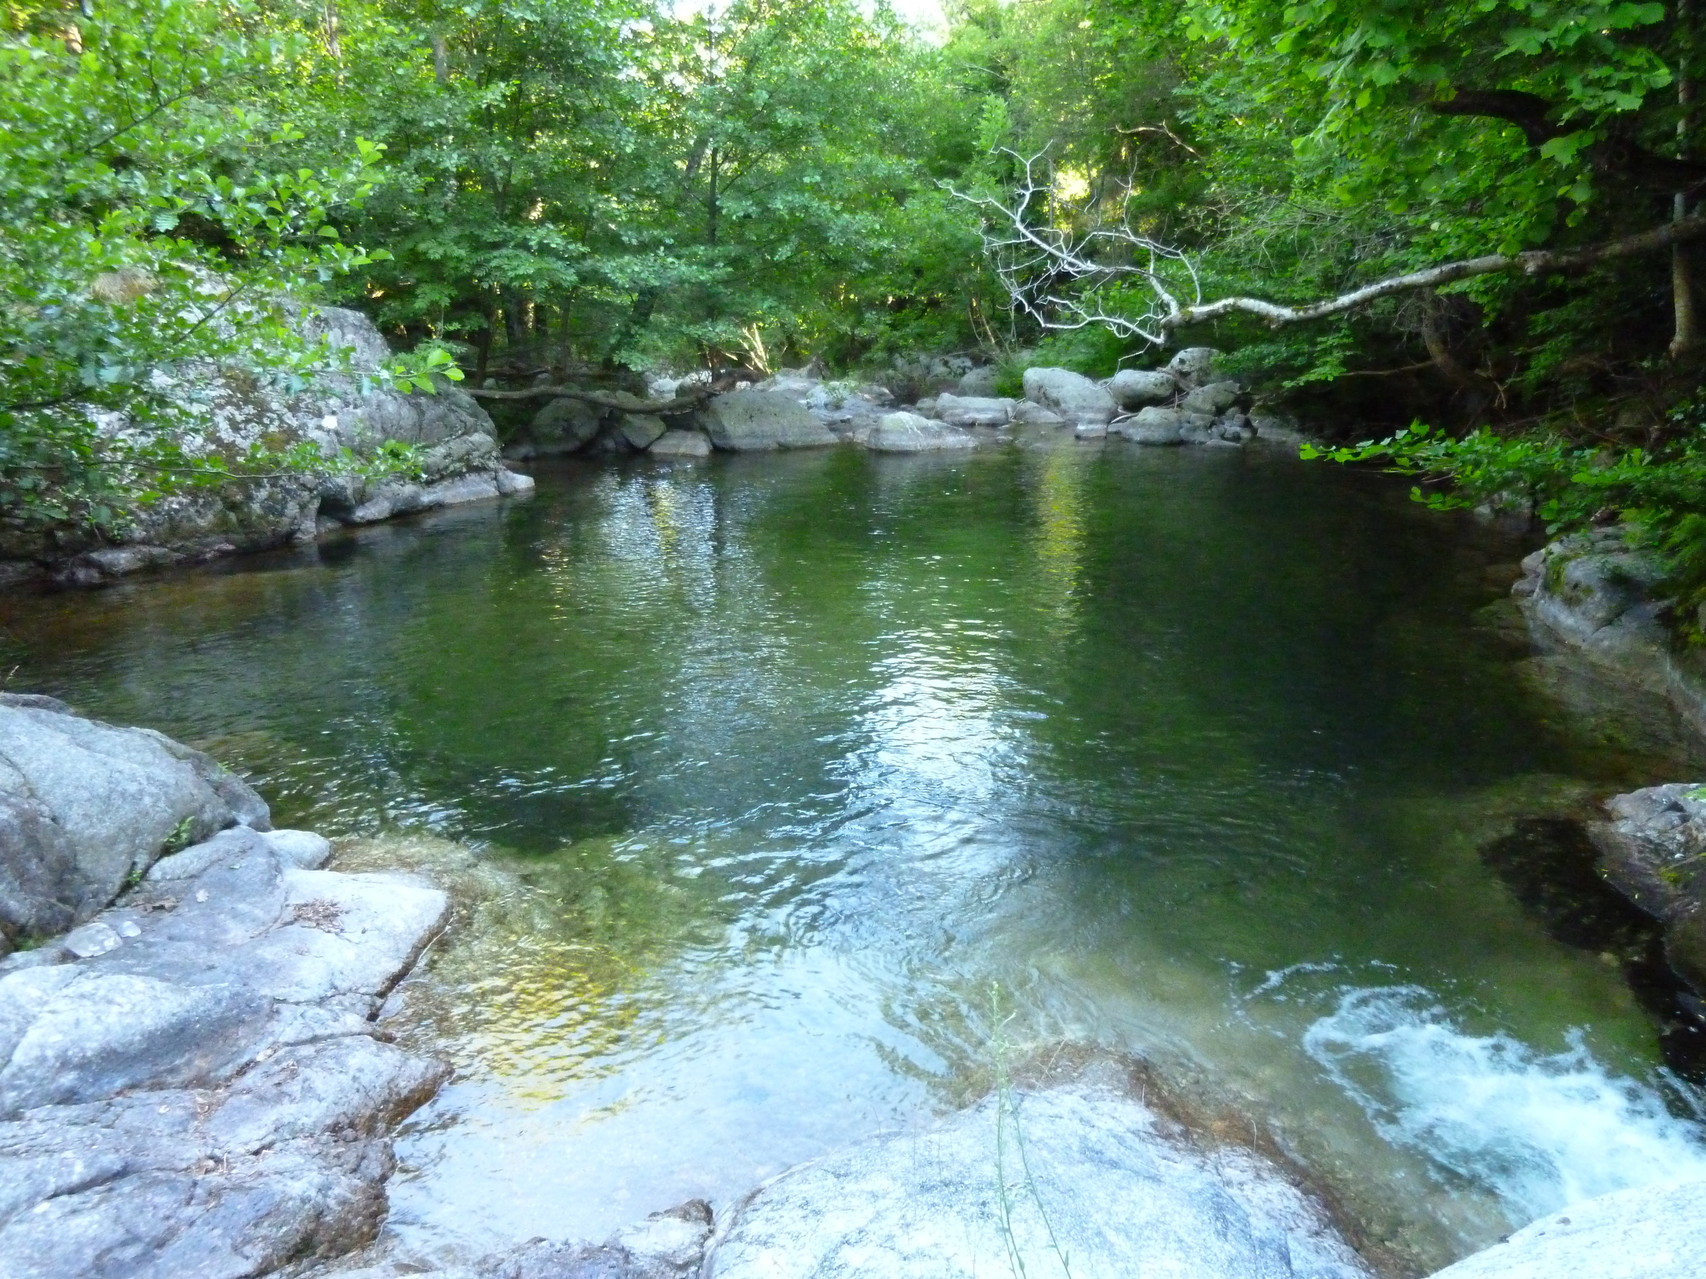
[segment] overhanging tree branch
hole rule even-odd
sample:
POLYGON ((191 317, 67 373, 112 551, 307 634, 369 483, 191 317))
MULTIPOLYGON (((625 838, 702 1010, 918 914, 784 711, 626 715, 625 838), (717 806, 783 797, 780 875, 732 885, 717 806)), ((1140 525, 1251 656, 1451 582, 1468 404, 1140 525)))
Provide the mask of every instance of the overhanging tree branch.
POLYGON ((566 386, 548 386, 511 390, 468 388, 469 394, 482 399, 500 401, 513 401, 562 398, 572 399, 600 408, 639 414, 658 414, 682 412, 696 408, 707 399, 732 385, 714 382, 696 387, 690 391, 667 400, 643 401, 631 396, 605 394, 566 386))
POLYGON ((1387 297, 1492 274, 1545 275, 1577 271, 1609 261, 1665 251, 1675 245, 1706 238, 1706 215, 1689 216, 1644 232, 1582 248, 1493 254, 1444 263, 1380 280, 1325 299, 1297 306, 1244 295, 1204 301, 1196 268, 1187 255, 1120 224, 1076 233, 1052 225, 1036 207, 1052 187, 1036 170, 1041 154, 1026 159, 1010 152, 1023 168, 1023 177, 1010 201, 949 191, 985 211, 984 252, 1008 290, 1011 305, 1047 329, 1078 329, 1097 324, 1123 336, 1163 346, 1175 330, 1240 313, 1253 315, 1277 326, 1331 317, 1387 297))
POLYGON ((1581 270, 1611 260, 1660 252, 1675 244, 1706 238, 1706 217, 1695 216, 1616 240, 1575 250, 1532 250, 1509 254, 1493 254, 1443 264, 1379 281, 1326 300, 1295 307, 1247 297, 1233 297, 1178 310, 1162 321, 1168 329, 1214 320, 1238 311, 1253 314, 1278 325, 1333 316, 1381 298, 1418 289, 1433 288, 1476 276, 1515 273, 1536 276, 1581 270))

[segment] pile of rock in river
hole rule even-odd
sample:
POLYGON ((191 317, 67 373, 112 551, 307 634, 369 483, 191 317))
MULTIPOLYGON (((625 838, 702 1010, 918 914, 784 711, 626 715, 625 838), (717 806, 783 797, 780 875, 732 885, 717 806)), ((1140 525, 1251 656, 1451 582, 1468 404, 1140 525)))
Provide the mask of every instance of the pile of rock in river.
MULTIPOLYGON (((1011 1269, 1106 1279, 1162 1273, 1180 1279, 1369 1279, 1376 1272, 1340 1234, 1327 1210, 1269 1156, 1192 1130, 1159 1109, 1142 1069, 1093 1055, 1064 1074, 1006 1091, 932 1125, 873 1138, 786 1172, 714 1216, 702 1200, 659 1212, 603 1242, 533 1239, 457 1265, 394 1255, 380 1242, 395 1125, 434 1095, 450 1068, 390 1044, 391 991, 448 922, 447 893, 416 874, 327 870, 330 844, 311 832, 270 830, 266 803, 207 756, 154 733, 84 720, 51 698, 0 694, 0 1279, 249 1279, 254 1276, 479 1279, 807 1279, 811 1276, 960 1279, 1011 1269)), ((1549 1216, 1436 1279, 1683 1279, 1706 1274, 1692 1224, 1701 1184, 1622 1192, 1549 1216)), ((1706 807, 1665 795, 1612 806, 1631 834, 1706 822, 1706 807)))
MULTIPOLYGON (((709 398, 700 406, 663 418, 642 410, 646 402, 632 396, 633 411, 596 407, 571 397, 552 400, 519 429, 505 452, 512 461, 577 453, 648 453, 655 456, 705 456, 714 450, 743 452, 820 447, 846 441, 880 452, 912 453, 973 448, 982 442, 1009 438, 1016 428, 1069 431, 1079 439, 1123 438, 1139 444, 1239 446, 1261 437, 1296 440, 1296 430, 1282 418, 1249 412, 1249 398, 1240 382, 1220 374, 1211 348, 1188 348, 1154 371, 1124 370, 1101 382, 1063 368, 1033 367, 1023 373, 1023 400, 995 396, 995 369, 952 358, 896 370, 895 384, 931 392, 905 405, 887 385, 827 381, 805 370, 784 370, 757 384, 709 398)), ((651 383, 652 394, 664 400, 692 387, 693 379, 660 379, 651 383)))

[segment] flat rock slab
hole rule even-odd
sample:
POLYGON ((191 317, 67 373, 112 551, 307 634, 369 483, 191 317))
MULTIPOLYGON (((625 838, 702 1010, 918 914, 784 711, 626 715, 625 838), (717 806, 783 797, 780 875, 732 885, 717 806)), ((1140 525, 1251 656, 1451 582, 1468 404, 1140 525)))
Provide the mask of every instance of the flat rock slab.
POLYGON ((1658 1185, 1611 1193, 1543 1217, 1499 1243, 1436 1273, 1431 1279, 1706 1279, 1706 1254, 1699 1222, 1700 1205, 1706 1200, 1706 1182, 1694 1181, 1678 1184, 1658 1185))
POLYGON ((1120 1091, 1083 1087, 1012 1094, 1008 1112, 996 1096, 928 1131, 882 1137, 787 1172, 753 1196, 714 1245, 704 1272, 715 1279, 970 1279, 1002 1273, 1060 1274, 1064 1257, 1075 1279, 1121 1279, 1163 1275, 1170 1279, 1367 1279, 1369 1272, 1316 1206, 1267 1162, 1241 1149, 1198 1149, 1177 1126, 1120 1091))
POLYGON ((444 1064, 411 1055, 374 1038, 372 1020, 380 1001, 442 924, 448 899, 434 886, 407 875, 337 873, 321 869, 330 845, 308 832, 264 832, 238 827, 156 862, 136 890, 61 941, 0 963, 0 1279, 247 1279, 302 1260, 342 1255, 371 1241, 384 1217, 392 1125, 431 1097, 448 1073, 444 1064))

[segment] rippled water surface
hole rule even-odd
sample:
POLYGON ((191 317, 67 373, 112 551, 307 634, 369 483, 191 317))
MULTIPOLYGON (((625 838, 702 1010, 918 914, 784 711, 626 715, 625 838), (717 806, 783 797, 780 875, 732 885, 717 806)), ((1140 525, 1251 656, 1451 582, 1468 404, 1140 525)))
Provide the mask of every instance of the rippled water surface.
POLYGON ((460 1075, 401 1141, 392 1226, 405 1248, 448 1257, 534 1234, 592 1237, 696 1193, 725 1204, 781 1167, 878 1128, 914 1123, 984 1087, 997 1057, 1064 1042, 1143 1054, 1205 1105, 1269 1126, 1375 1239, 1419 1264, 1441 1261, 1571 1199, 1653 1177, 1706 1171, 1684 1095, 1659 1074, 1655 1030, 1609 959, 1552 942, 1476 854, 1516 816, 1651 777, 1554 729, 1523 693, 1509 653, 1471 621, 1524 547, 1409 505, 1389 482, 1267 453, 1062 447, 930 460, 847 452, 564 471, 528 502, 443 513, 257 564, 3 606, 0 640, 13 685, 58 693, 100 718, 148 724, 202 745, 252 775, 285 823, 387 840, 362 855, 425 856, 435 840, 474 847, 523 881, 484 902, 414 1000, 405 1037, 451 1054, 460 1075))

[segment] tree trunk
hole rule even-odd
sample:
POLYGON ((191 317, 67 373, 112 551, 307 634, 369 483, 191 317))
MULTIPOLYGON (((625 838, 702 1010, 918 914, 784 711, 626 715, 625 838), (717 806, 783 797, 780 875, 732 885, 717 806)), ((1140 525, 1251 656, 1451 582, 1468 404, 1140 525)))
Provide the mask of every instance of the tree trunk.
POLYGON ((443 33, 434 33, 431 38, 431 45, 435 78, 436 82, 441 86, 447 83, 449 77, 447 44, 443 33))
MULTIPOLYGON (((1699 344, 1699 334, 1693 284, 1693 255, 1691 246, 1679 241, 1671 247, 1671 273, 1674 321, 1674 331, 1669 353, 1673 360, 1680 357, 1699 344)), ((1690 25, 1692 0, 1678 0, 1677 15, 1680 42, 1677 87, 1679 114, 1677 125, 1677 152, 1679 160, 1688 158, 1694 85, 1691 75, 1692 33, 1690 25)), ((1680 223, 1687 219, 1688 195, 1679 191, 1673 198, 1673 222, 1680 223)))

